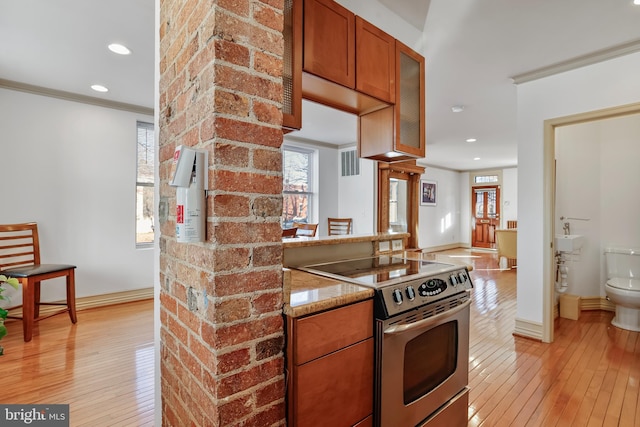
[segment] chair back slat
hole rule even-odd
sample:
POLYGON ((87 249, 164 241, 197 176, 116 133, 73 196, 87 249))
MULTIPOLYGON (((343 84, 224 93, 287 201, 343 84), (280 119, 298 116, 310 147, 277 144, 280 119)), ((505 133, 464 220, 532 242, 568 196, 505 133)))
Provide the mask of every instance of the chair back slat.
POLYGON ((351 233, 352 222, 352 218, 328 218, 328 235, 342 235, 351 233))
POLYGON ((39 242, 36 223, 23 223, 19 224, 0 224, 0 271, 12 267, 24 266, 40 264, 39 242))
POLYGON ((311 237, 315 237, 317 230, 318 224, 300 223, 294 222, 293 227, 297 228, 297 232, 296 235, 298 236, 311 237))

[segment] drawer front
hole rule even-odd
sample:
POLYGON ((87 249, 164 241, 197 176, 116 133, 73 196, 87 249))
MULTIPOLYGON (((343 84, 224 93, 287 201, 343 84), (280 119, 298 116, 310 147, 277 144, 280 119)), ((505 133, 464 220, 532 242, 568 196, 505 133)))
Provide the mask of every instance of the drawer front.
POLYGON ((361 302, 305 317, 294 319, 294 330, 292 342, 294 346, 293 362, 296 366, 307 362, 373 336, 373 300, 367 300, 361 302))
POLYGON ((362 342, 294 368, 294 396, 295 408, 293 422, 293 426, 351 426, 356 424, 373 413, 373 356, 374 350, 373 337, 362 342))

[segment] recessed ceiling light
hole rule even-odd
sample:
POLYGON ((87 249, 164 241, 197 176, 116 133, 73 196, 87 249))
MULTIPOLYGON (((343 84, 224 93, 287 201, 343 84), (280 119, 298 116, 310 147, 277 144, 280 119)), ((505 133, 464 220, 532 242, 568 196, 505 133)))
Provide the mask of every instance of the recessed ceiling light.
POLYGON ((125 46, 120 44, 114 43, 109 45, 108 46, 109 50, 110 50, 115 53, 122 55, 129 55, 132 51, 125 46))
POLYGON ((475 138, 469 138, 465 140, 467 141, 466 142, 472 143, 470 142, 475 142, 478 140, 475 138))
POLYGON ((474 157, 473 160, 476 161, 480 160, 480 157, 474 157))
POLYGON ((640 0, 634 0, 634 5, 640 5, 640 0))
POLYGON ((460 105, 455 105, 451 107, 452 112, 457 113, 464 111, 464 106, 460 105))
POLYGON ((97 84, 95 84, 91 86, 91 89, 98 92, 108 92, 108 88, 105 87, 105 86, 97 84))

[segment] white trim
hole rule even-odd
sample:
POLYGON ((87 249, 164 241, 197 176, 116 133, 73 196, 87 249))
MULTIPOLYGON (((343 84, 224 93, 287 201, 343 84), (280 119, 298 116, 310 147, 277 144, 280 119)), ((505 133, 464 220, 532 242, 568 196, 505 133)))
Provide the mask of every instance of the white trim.
POLYGON ((526 320, 516 318, 515 323, 514 335, 516 335, 541 341, 543 336, 543 324, 539 322, 534 322, 526 320))
POLYGON ((627 43, 601 50, 543 67, 530 71, 516 75, 511 78, 514 84, 520 84, 579 68, 608 60, 640 51, 640 40, 636 40, 627 43))
MULTIPOLYGON (((138 301, 150 299, 154 299, 154 290, 152 287, 135 290, 84 297, 76 299, 76 310, 79 311, 112 305, 138 301)), ((40 309, 40 316, 45 315, 49 312, 59 311, 61 307, 53 306, 42 306, 40 309)), ((10 316, 22 316, 22 312, 21 308, 17 308, 10 311, 10 316)), ((65 304, 65 301, 56 301, 55 303, 65 304)))
POLYGON ((56 98, 70 101, 77 102, 109 108, 150 116, 154 116, 154 109, 136 105, 114 101, 83 95, 33 85, 4 79, 0 79, 0 88, 2 88, 56 98))

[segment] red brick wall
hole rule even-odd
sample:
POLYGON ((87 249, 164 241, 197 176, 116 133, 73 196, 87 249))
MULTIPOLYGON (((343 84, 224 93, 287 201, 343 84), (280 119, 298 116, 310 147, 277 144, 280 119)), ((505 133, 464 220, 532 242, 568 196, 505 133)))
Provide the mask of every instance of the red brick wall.
POLYGON ((280 218, 282 207, 281 145, 282 61, 283 0, 162 0, 160 15, 160 187, 161 378, 163 426, 268 426, 285 424, 281 261, 282 253, 280 218), (208 150, 209 159, 207 203, 208 214, 206 243, 178 244, 175 239, 175 189, 168 185, 174 148, 181 144, 208 150))

